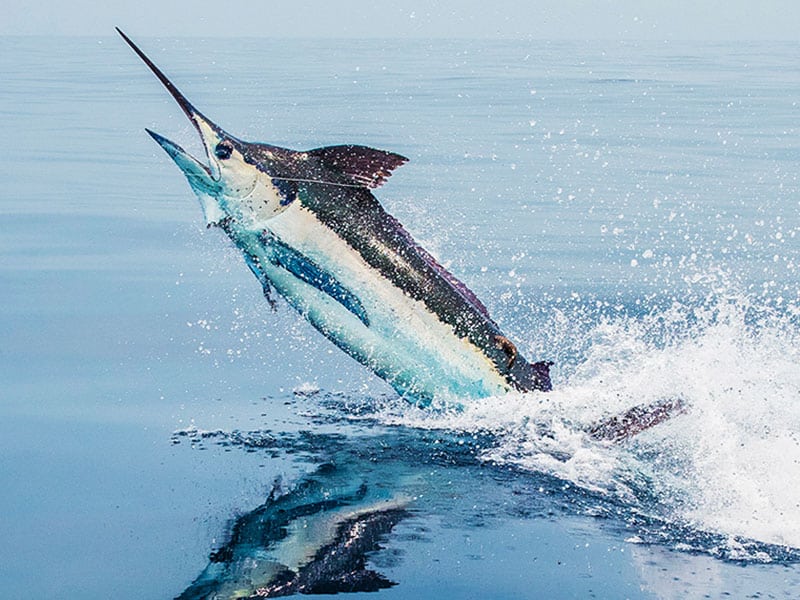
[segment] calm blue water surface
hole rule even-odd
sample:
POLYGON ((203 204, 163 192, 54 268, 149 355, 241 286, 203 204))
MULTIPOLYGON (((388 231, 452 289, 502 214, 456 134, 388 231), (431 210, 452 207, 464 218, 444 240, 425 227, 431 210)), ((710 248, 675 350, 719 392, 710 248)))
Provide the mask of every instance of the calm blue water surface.
POLYGON ((428 415, 405 409, 386 386, 328 343, 284 304, 272 313, 243 262, 218 231, 205 231, 198 205, 180 173, 143 130, 150 127, 202 156, 198 138, 175 103, 119 38, 0 38, 0 118, 3 124, 0 255, 0 575, 4 598, 172 598, 191 584, 229 534, 232 521, 263 503, 277 477, 294 482, 334 451, 384 486, 416 494, 416 506, 371 559, 397 585, 377 594, 401 598, 574 598, 797 597, 800 582, 800 514, 795 491, 800 483, 800 290, 800 45, 502 41, 322 41, 153 39, 130 33, 203 113, 237 136, 300 149, 352 142, 392 150, 412 158, 377 195, 426 248, 472 288, 527 356, 556 361, 552 397, 498 398, 460 414, 428 415), (574 427, 638 403, 676 394, 690 406, 690 413, 619 448, 593 444, 574 427), (267 431, 281 442, 277 451, 229 434, 267 431), (409 449, 364 460, 358 449, 378 444, 409 449), (294 444, 297 431, 315 432, 314 444, 294 444))

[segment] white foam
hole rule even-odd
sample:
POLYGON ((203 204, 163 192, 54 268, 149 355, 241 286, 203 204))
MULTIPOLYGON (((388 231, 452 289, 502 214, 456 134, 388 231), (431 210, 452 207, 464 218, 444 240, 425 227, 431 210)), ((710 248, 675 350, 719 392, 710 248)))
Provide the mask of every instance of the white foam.
POLYGON ((582 358, 566 370, 553 393, 509 394, 470 405, 461 411, 445 411, 435 414, 394 404, 384 406, 377 417, 388 423, 461 432, 490 432, 497 437, 496 445, 486 450, 482 458, 554 475, 584 488, 611 494, 626 502, 640 502, 644 496, 660 517, 708 531, 800 548, 800 360, 797 325, 791 309, 779 315, 760 310, 756 304, 739 297, 723 297, 698 309, 678 305, 641 317, 595 318, 576 327, 585 340, 582 358), (621 444, 600 443, 592 440, 581 428, 634 406, 680 396, 690 411, 621 444))

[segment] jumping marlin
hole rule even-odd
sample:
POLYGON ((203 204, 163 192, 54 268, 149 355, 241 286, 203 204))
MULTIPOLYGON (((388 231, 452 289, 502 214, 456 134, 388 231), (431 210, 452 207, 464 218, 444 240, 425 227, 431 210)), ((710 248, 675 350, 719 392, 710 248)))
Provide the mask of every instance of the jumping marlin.
POLYGON ((332 146, 303 151, 243 141, 229 134, 198 111, 148 57, 119 28, 117 31, 164 85, 199 132, 209 163, 205 164, 185 152, 180 146, 147 129, 182 170, 201 203, 208 226, 220 226, 240 251, 272 304, 271 289, 275 290, 329 340, 385 380, 400 394, 425 406, 435 399, 446 401, 482 398, 512 390, 550 390, 549 362, 529 363, 499 328, 477 296, 416 243, 398 221, 386 212, 370 190, 379 187, 407 158, 394 153, 355 145, 332 146))

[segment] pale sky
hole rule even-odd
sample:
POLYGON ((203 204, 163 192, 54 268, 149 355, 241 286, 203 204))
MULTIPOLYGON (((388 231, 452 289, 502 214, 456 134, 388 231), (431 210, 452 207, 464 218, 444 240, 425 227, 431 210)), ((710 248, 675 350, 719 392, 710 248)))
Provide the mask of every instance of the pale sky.
POLYGON ((174 0, 7 0, 0 14, 0 34, 67 35, 114 36, 113 27, 118 26, 138 38, 150 36, 248 36, 278 38, 307 37, 490 37, 552 39, 708 40, 798 40, 800 36, 800 0, 594 0, 404 0, 391 1, 347 0, 174 0))

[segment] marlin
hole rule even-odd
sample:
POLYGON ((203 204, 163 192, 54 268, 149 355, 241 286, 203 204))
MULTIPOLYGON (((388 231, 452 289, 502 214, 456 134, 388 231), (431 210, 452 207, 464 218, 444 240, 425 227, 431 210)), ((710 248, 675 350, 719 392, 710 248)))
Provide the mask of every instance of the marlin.
POLYGON ((199 200, 208 226, 220 228, 241 252, 246 263, 261 284, 266 298, 274 308, 273 289, 335 345, 390 384, 400 395, 423 406, 435 401, 444 403, 481 398, 513 391, 550 391, 549 361, 529 363, 501 330, 478 297, 414 240, 399 222, 386 211, 372 193, 407 159, 399 154, 357 145, 337 145, 301 151, 260 143, 249 143, 233 136, 201 114, 130 38, 116 30, 163 84, 198 131, 208 159, 206 164, 188 154, 177 144, 147 129, 183 172, 199 200))

